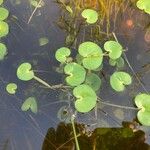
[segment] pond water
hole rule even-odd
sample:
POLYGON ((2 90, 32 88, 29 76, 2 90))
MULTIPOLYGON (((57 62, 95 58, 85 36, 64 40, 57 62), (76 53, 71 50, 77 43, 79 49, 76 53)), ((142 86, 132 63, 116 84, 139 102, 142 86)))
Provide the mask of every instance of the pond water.
MULTIPOLYGON (((75 149, 74 141, 70 124, 63 124, 57 115, 59 110, 64 106, 71 108, 71 114, 74 110, 74 105, 66 100, 71 98, 70 93, 59 90, 50 90, 34 80, 25 82, 18 79, 16 75, 17 67, 24 62, 28 62, 32 64, 35 74, 48 83, 54 85, 63 83, 62 79, 63 75, 57 72, 59 65, 55 58, 55 53, 57 49, 65 45, 66 36, 74 34, 72 30, 67 31, 65 24, 62 20, 65 16, 63 11, 64 7, 60 4, 52 0, 44 0, 44 6, 37 8, 32 17, 31 14, 35 9, 28 0, 8 0, 4 2, 3 6, 9 10, 10 14, 7 20, 11 30, 6 38, 2 39, 8 47, 8 53, 4 60, 0 62, 0 146, 0 150, 49 150, 62 149, 71 150, 75 149), (22 112, 21 107, 25 99, 31 96, 37 98, 38 112, 36 115, 30 111, 22 112), (17 83, 18 87, 16 94, 12 95, 8 94, 5 89, 7 84, 11 82, 17 83), (39 46, 39 38, 46 37, 50 40, 45 46, 39 46), (53 131, 57 128, 57 132, 53 131)), ((99 37, 86 25, 81 29, 77 38, 73 44, 66 44, 75 51, 80 43, 87 40, 94 41, 101 41, 100 46, 104 43, 111 33, 114 32, 117 38, 125 49, 125 59, 127 61, 123 70, 129 72, 132 76, 133 80, 133 84, 123 92, 117 94, 109 85, 108 80, 112 70, 107 61, 104 62, 104 68, 101 73, 102 81, 102 85, 100 92, 100 96, 103 101, 112 105, 101 104, 88 113, 77 113, 75 119, 76 125, 79 129, 88 131, 87 135, 83 135, 79 137, 79 144, 83 150, 90 150, 121 149, 120 147, 129 146, 127 149, 137 149, 141 150, 148 149, 150 142, 150 127, 140 125, 136 118, 137 110, 119 107, 120 106, 135 107, 134 98, 139 92, 149 92, 150 88, 150 16, 136 8, 129 0, 124 3, 126 9, 117 15, 116 23, 114 23, 115 17, 111 14, 109 32, 107 26, 107 22, 103 21, 102 32, 99 37), (121 133, 126 129, 134 129, 129 131, 129 138, 132 131, 135 137, 127 140, 128 142, 116 142, 118 139, 125 140, 121 133), (94 149, 92 138, 97 142, 97 147, 94 149), (130 147, 129 145, 138 145, 140 142, 139 147, 130 147), (117 149, 112 143, 117 143, 117 149), (88 148, 86 144, 92 142, 88 148), (119 105, 118 107, 114 105, 119 105)), ((116 10, 113 6, 112 12, 116 10)), ((128 138, 128 132, 125 132, 128 138)), ((79 22, 83 19, 79 18, 79 22)))

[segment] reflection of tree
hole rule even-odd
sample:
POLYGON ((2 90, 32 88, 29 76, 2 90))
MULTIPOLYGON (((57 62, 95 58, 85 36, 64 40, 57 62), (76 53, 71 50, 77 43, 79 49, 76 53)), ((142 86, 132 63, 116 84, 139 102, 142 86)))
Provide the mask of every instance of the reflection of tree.
MULTIPOLYGON (((133 130, 127 126, 120 128, 99 128, 95 129, 91 135, 86 134, 84 133, 85 129, 85 126, 80 124, 76 124, 78 139, 80 147, 81 150, 150 150, 150 146, 149 145, 145 143, 145 134, 143 131, 139 130, 135 132, 133 132, 133 130)), ((48 131, 46 136, 44 140, 42 150, 73 150, 75 149, 75 145, 72 128, 71 124, 60 123, 57 128, 56 131, 54 128, 50 128, 48 131)))

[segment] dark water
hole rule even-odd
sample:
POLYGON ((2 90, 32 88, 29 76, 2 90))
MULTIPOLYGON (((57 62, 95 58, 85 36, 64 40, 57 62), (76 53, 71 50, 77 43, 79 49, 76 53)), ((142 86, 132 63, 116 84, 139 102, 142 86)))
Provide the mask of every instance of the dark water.
MULTIPOLYGON (((4 40, 8 48, 8 54, 5 60, 0 63, 0 144, 0 150, 41 150, 48 129, 51 134, 47 137, 52 141, 55 139, 54 145, 50 149, 57 149, 62 144, 69 140, 72 136, 70 136, 72 131, 70 125, 58 124, 61 122, 57 117, 58 110, 63 106, 68 106, 65 102, 66 97, 60 97, 61 91, 54 90, 52 91, 45 88, 35 81, 24 82, 17 79, 16 74, 16 70, 19 64, 23 62, 30 62, 33 66, 36 75, 51 84, 57 84, 62 83, 62 75, 56 72, 56 68, 59 64, 55 60, 54 55, 56 50, 64 45, 66 33, 58 27, 56 23, 60 15, 60 7, 51 0, 45 0, 45 6, 37 10, 29 25, 27 22, 34 8, 30 6, 28 1, 21 1, 21 4, 15 6, 15 0, 7 0, 4 5, 9 9, 10 13, 8 20, 10 27, 10 33, 4 40), (37 98, 38 104, 38 112, 36 115, 30 112, 22 112, 20 108, 25 99, 30 96, 33 96, 37 98), (5 85, 10 82, 15 82, 18 86, 17 94, 14 96, 9 95, 5 90, 5 85), (50 40, 47 45, 40 47, 37 40, 41 37, 46 37, 50 40), (56 135, 54 129, 60 129, 56 135), (66 135, 66 136, 59 139, 59 135, 66 135), (17 19, 14 18, 16 15, 17 19)), ((150 58, 150 43, 145 41, 144 36, 150 23, 150 17, 144 14, 140 15, 140 12, 133 11, 131 15, 128 11, 124 16, 120 17, 120 23, 116 25, 116 30, 115 32, 119 40, 123 46, 128 48, 127 57, 135 72, 141 74, 140 78, 145 88, 148 92, 150 88, 150 65, 148 66, 150 58), (124 25, 124 21, 130 17, 134 19, 134 28, 128 28, 124 25)), ((88 136, 80 136, 79 141, 83 150, 91 149, 90 147, 86 148, 87 142, 93 144, 92 138, 98 141, 97 137, 103 136, 103 140, 98 145, 109 145, 109 150, 117 148, 111 148, 113 141, 112 139, 117 135, 123 142, 124 140, 121 134, 123 131, 122 126, 123 121, 128 122, 127 127, 134 124, 132 120, 136 118, 136 111, 107 106, 99 106, 102 108, 97 110, 96 116, 94 110, 87 114, 77 114, 76 122, 80 124, 85 124, 87 130, 92 130, 101 127, 109 129, 108 134, 104 136, 101 135, 100 129, 96 129, 100 132, 94 132, 89 139, 88 136), (106 142, 112 140, 109 144, 106 142)), ((120 94, 117 94, 111 90, 108 84, 104 84, 101 91, 101 97, 108 102, 115 104, 134 107, 133 97, 140 91, 145 91, 135 78, 135 84, 128 90, 120 94)), ((135 135, 135 136, 126 143, 126 145, 133 145, 139 141, 143 141, 139 145, 143 142, 144 132, 146 135, 146 142, 150 143, 149 139, 150 129, 149 127, 139 126, 138 130, 144 130, 136 138, 136 133, 131 133, 135 135)), ((74 145, 72 140, 71 146, 69 146, 65 148, 71 150, 74 145)), ((124 145, 125 143, 119 141, 120 145, 115 144, 119 147, 124 145)), ((125 69, 132 73, 131 69, 127 65, 125 69)), ((107 67, 105 70, 107 78, 107 67)), ((82 125, 81 129, 86 129, 82 125)), ((43 149, 48 149, 46 145, 43 149)), ((51 145, 48 141, 46 144, 51 145)), ((105 149, 104 147, 100 149, 105 149)))

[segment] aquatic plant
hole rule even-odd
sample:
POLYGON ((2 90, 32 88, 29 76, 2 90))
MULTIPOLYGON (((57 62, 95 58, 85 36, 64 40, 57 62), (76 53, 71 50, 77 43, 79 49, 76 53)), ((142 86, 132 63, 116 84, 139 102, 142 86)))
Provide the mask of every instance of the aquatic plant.
POLYGON ((83 18, 85 18, 87 23, 92 24, 96 23, 98 19, 98 13, 94 10, 90 9, 87 9, 83 10, 83 12, 81 14, 83 18))
POLYGON ((112 66, 116 66, 118 68, 123 68, 125 64, 124 59, 121 57, 117 58, 119 59, 112 59, 110 58, 109 60, 109 64, 112 66))
POLYGON ((55 54, 55 58, 60 62, 62 63, 66 62, 68 56, 70 56, 71 52, 69 48, 65 47, 61 47, 61 48, 57 50, 55 54))
POLYGON ((84 82, 86 73, 85 69, 80 65, 76 63, 71 63, 67 64, 64 68, 64 70, 65 74, 70 75, 65 78, 67 79, 65 79, 68 84, 72 86, 76 86, 79 85, 84 82))
MULTIPOLYGON (((9 11, 5 8, 1 6, 0 7, 0 61, 4 59, 4 58, 7 54, 7 48, 5 44, 1 42, 1 39, 6 36, 9 32, 9 26, 6 22, 5 20, 7 19, 9 15, 9 11)), ((3 0, 0 0, 0 5, 4 4, 3 3, 3 0)))
POLYGON ((1 43, 0 44, 0 61, 4 59, 7 54, 7 49, 5 44, 1 43))
POLYGON ((144 10, 144 12, 150 14, 150 1, 148 0, 138 0, 136 4, 136 5, 140 10, 144 10))
POLYGON ((149 118, 150 114, 150 95, 145 93, 142 93, 138 94, 135 98, 135 102, 136 106, 140 109, 139 110, 137 114, 137 117, 140 122, 141 123, 146 126, 150 126, 150 116, 149 118))
POLYGON ((84 67, 87 69, 92 70, 96 69, 102 64, 103 58, 103 53, 101 48, 96 44, 92 42, 88 41, 86 42, 84 42, 79 45, 78 53, 79 51, 79 53, 83 58, 82 62, 84 67))
POLYGON ((26 99, 22 105, 21 108, 22 111, 28 111, 30 109, 33 113, 37 113, 38 111, 37 102, 35 98, 36 97, 30 97, 26 99))
POLYGON ((48 44, 49 42, 48 38, 46 37, 43 37, 39 38, 38 42, 39 40, 39 46, 43 46, 48 44))
POLYGON ((14 83, 9 83, 8 85, 7 83, 6 90, 9 94, 15 94, 17 89, 17 85, 14 83))
POLYGON ((118 42, 114 41, 107 41, 106 43, 105 41, 104 48, 108 53, 109 51, 109 57, 112 59, 117 59, 121 56, 123 49, 122 47, 118 42))
POLYGON ((132 81, 131 77, 128 73, 120 71, 119 72, 115 72, 111 75, 110 80, 110 84, 112 88, 118 92, 123 91, 125 89, 125 85, 130 85, 132 81))
POLYGON ((0 7, 0 20, 2 21, 8 18, 9 12, 8 10, 2 7, 0 7))
POLYGON ((93 89, 89 86, 85 84, 82 84, 78 86, 73 89, 73 95, 77 98, 75 102, 75 107, 77 111, 85 113, 88 112, 96 106, 97 96, 93 89))

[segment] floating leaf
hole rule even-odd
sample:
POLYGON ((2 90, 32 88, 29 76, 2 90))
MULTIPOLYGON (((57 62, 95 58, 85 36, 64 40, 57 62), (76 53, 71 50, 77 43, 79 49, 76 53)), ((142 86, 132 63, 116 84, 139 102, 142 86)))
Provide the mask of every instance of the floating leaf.
POLYGON ((109 57, 112 59, 117 59, 121 56, 123 48, 122 47, 118 42, 114 41, 107 41, 106 43, 105 41, 104 48, 105 50, 109 52, 109 57))
POLYGON ((0 60, 3 60, 4 58, 7 54, 7 50, 6 46, 2 43, 0 43, 0 60))
POLYGON ((55 57, 59 62, 64 63, 65 62, 67 58, 71 53, 70 49, 66 47, 63 47, 59 48, 56 52, 55 57))
POLYGON ((65 75, 66 74, 70 76, 66 77, 66 81, 69 85, 74 86, 76 86, 84 82, 86 73, 85 69, 80 65, 76 63, 71 63, 67 64, 64 68, 65 75))
POLYGON ((131 84, 132 80, 130 75, 128 73, 124 72, 117 72, 113 73, 113 74, 110 78, 110 84, 112 88, 118 92, 120 92, 124 90, 125 89, 125 85, 127 85, 131 84))
POLYGON ((138 0, 136 4, 138 8, 145 11, 146 13, 150 14, 150 0, 138 0))
POLYGON ((80 85, 74 88, 73 93, 73 95, 78 99, 75 102, 75 107, 77 111, 84 113, 88 112, 93 109, 96 105, 97 97, 95 91, 89 86, 85 84, 81 84, 83 85, 80 85))
POLYGON ((82 61, 84 67, 90 70, 94 70, 98 68, 102 63, 103 58, 103 54, 101 48, 96 44, 92 42, 88 41, 89 42, 85 42, 79 45, 79 50, 78 50, 80 55, 84 57, 82 61))
POLYGON ((137 114, 137 117, 140 123, 146 126, 150 126, 150 96, 149 94, 141 93, 142 94, 138 94, 135 98, 135 102, 136 106, 140 109, 137 114))
POLYGON ((9 15, 9 11, 6 9, 2 7, 0 7, 0 20, 2 21, 6 19, 7 19, 8 15, 9 15))
POLYGON ((6 87, 6 91, 10 94, 15 94, 17 89, 17 85, 14 83, 9 83, 6 87))
POLYGON ((28 111, 30 108, 33 113, 37 113, 37 102, 35 98, 34 97, 30 97, 26 99, 22 105, 21 108, 22 111, 28 111))
POLYGON ((39 39, 39 45, 42 46, 43 46, 49 43, 49 42, 48 38, 44 37, 40 38, 39 39))
POLYGON ((99 89, 101 85, 101 80, 96 74, 92 73, 88 73, 85 80, 85 83, 88 85, 95 91, 99 90, 99 89))
POLYGON ((121 57, 117 58, 119 59, 111 59, 110 57, 109 62, 109 64, 112 66, 118 66, 116 67, 120 68, 124 67, 124 59, 121 57))
POLYGON ((34 75, 34 73, 32 69, 31 71, 32 67, 30 63, 23 63, 18 67, 17 72, 17 76, 20 80, 27 81, 33 79, 34 75))
POLYGON ((3 0, 0 0, 0 6, 3 2, 3 0))
POLYGON ((98 13, 94 10, 90 9, 86 9, 84 10, 83 10, 82 14, 81 14, 83 18, 85 18, 87 23, 92 24, 96 23, 98 19, 98 13))
POLYGON ((3 21, 0 21, 0 38, 6 36, 9 32, 9 27, 7 23, 3 21))

